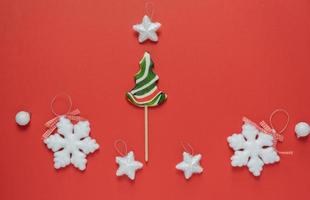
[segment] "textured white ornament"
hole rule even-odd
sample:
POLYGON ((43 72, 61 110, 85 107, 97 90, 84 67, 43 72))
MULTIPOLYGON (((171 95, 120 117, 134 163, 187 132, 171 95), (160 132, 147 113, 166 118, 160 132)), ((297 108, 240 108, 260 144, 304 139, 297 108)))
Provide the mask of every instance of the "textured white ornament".
POLYGON ((85 170, 87 161, 86 159, 86 155, 93 152, 99 148, 99 146, 93 138, 89 137, 90 129, 88 121, 79 121, 77 124, 73 125, 70 120, 64 117, 61 117, 58 122, 56 126, 57 126, 57 133, 51 135, 47 138, 44 141, 48 148, 54 152, 54 167, 57 169, 65 167, 71 163, 77 168, 81 170, 85 170))
POLYGON ((193 155, 190 154, 186 152, 183 152, 183 161, 176 165, 176 169, 183 171, 184 173, 185 178, 188 179, 192 176, 192 174, 198 173, 202 173, 203 172, 203 168, 200 165, 200 161, 202 157, 201 154, 193 155))
POLYGON ((153 23, 150 18, 146 15, 145 15, 142 20, 141 24, 139 24, 133 25, 133 29, 139 33, 139 37, 138 39, 140 43, 141 43, 149 39, 152 41, 156 42, 158 41, 158 37, 156 33, 156 31, 160 28, 161 24, 158 22, 153 23))
POLYGON ((295 128, 295 132, 298 138, 300 137, 304 137, 308 136, 310 132, 310 128, 309 124, 308 124, 305 122, 300 122, 296 124, 295 128))
POLYGON ((267 134, 259 131, 256 127, 249 123, 245 122, 242 128, 242 134, 234 134, 227 138, 229 145, 235 152, 231 159, 231 165, 234 167, 238 167, 247 166, 250 172, 255 176, 260 176, 260 174, 263 169, 263 164, 271 164, 280 161, 280 158, 277 153, 273 146, 273 136, 267 134))
POLYGON ((117 176, 127 175, 129 179, 134 180, 135 178, 135 176, 136 170, 141 169, 143 166, 144 165, 140 162, 139 161, 135 161, 134 154, 131 150, 126 156, 120 157, 122 156, 117 156, 115 160, 119 167, 117 170, 116 175, 117 176))
POLYGON ((16 122, 18 125, 23 126, 27 125, 30 121, 30 114, 27 112, 25 111, 21 111, 17 113, 15 118, 16 122))

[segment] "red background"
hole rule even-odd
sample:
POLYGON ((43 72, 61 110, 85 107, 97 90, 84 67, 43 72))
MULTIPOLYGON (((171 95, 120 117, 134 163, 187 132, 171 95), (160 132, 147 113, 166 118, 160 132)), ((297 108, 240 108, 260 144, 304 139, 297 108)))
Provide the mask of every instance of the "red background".
MULTIPOLYGON (((158 43, 139 44, 131 26, 141 21, 144 11, 145 1, 139 0, 122 1, 102 0, 55 0, 44 1, 0 0, 0 7, 0 122, 1 132, 0 149, 2 153, 0 161, 0 200, 30 199, 28 200, 71 199, 155 199, 282 199, 309 199, 310 171, 310 139, 297 140, 294 134, 294 124, 303 120, 310 122, 309 100, 310 56, 310 2, 306 0, 212 0, 176 1, 154 0, 154 20, 162 23, 158 43), (54 95, 63 92, 70 93, 75 108, 79 108, 83 116, 90 120, 92 130, 91 135, 100 145, 100 150, 89 156, 86 172, 81 172, 71 166, 58 171, 53 168, 53 155, 41 141, 45 122, 53 117, 49 104, 54 95), (294 156, 281 156, 281 163, 265 166, 261 177, 255 178, 244 168, 231 168, 230 163, 231 151, 225 139, 233 133, 240 132, 242 123, 241 118, 245 115, 256 121, 267 119, 272 111, 279 107, 284 108, 290 113, 291 121, 285 133, 285 142, 279 145, 279 150, 294 150, 294 156), (115 173, 117 166, 114 161, 117 154, 113 146, 115 140, 121 138, 126 141, 130 149, 135 151, 137 160, 144 160, 143 111, 129 104, 124 98, 125 92, 134 87, 133 76, 138 70, 138 63, 145 50, 151 52, 155 65, 155 71, 160 77, 159 87, 168 94, 168 100, 163 106, 150 110, 150 162, 138 173, 135 181, 131 182, 126 178, 116 178, 115 173), (181 173, 175 170, 175 165, 182 157, 181 141, 189 142, 196 152, 203 155, 202 164, 205 170, 202 175, 195 175, 187 182, 181 173), (27 129, 18 128, 13 119, 18 110, 28 110, 32 112, 31 124, 27 129)), ((284 121, 277 120, 276 124, 279 128, 284 121)))

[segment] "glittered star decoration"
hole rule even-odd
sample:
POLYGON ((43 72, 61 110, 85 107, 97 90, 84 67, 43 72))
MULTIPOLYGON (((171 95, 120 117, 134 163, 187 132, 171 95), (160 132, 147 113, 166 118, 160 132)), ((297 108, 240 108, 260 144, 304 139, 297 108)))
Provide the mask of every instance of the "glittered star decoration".
POLYGON ((140 169, 144 166, 143 165, 141 162, 135 161, 134 156, 134 154, 131 150, 127 155, 122 157, 118 156, 116 158, 116 162, 119 166, 118 170, 117 168, 116 176, 118 176, 127 175, 129 179, 134 180, 135 178, 135 176, 136 170, 140 169))
POLYGON ((148 39, 149 39, 152 41, 156 42, 158 41, 158 37, 156 33, 156 31, 160 28, 161 24, 158 22, 153 23, 150 18, 146 15, 145 15, 142 20, 141 24, 139 24, 133 25, 133 29, 139 33, 139 37, 138 39, 140 43, 142 43, 148 39))
POLYGON ((188 179, 192 176, 192 174, 198 173, 202 173, 203 172, 203 168, 200 165, 200 161, 202 157, 201 154, 193 155, 190 154, 186 152, 183 152, 183 161, 176 165, 176 169, 183 171, 184 173, 185 178, 188 179))

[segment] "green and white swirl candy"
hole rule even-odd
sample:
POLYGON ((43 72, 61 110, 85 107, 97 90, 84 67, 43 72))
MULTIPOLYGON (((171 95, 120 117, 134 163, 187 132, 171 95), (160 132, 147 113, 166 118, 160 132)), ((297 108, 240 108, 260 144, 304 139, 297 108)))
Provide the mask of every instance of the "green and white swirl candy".
POLYGON ((146 107, 144 106, 152 107, 157 106, 163 103, 167 99, 167 95, 163 92, 157 87, 157 82, 159 79, 158 75, 156 75, 153 71, 154 64, 149 53, 145 52, 143 57, 139 64, 140 66, 140 70, 135 76, 135 86, 131 91, 126 94, 128 100, 133 104, 139 107, 146 107))

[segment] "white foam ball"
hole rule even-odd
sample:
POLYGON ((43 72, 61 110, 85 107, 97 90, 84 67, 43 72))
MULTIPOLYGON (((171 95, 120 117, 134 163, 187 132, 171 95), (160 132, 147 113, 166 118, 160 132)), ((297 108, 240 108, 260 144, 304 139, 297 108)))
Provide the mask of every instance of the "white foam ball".
POLYGON ((296 124, 295 128, 295 132, 298 138, 299 137, 304 137, 308 135, 309 135, 310 131, 310 128, 309 124, 308 124, 305 122, 300 122, 296 124))
POLYGON ((27 125, 30 121, 30 114, 27 112, 25 111, 21 111, 17 113, 15 118, 16 122, 18 125, 23 126, 27 125))

